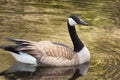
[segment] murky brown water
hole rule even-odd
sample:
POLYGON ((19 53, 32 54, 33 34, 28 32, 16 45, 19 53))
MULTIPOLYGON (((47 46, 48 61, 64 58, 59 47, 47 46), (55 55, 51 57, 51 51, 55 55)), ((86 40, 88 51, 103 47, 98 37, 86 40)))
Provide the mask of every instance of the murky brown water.
MULTIPOLYGON (((115 1, 109 0, 77 0, 61 0, 63 1, 55 0, 23 0, 1 0, 0 3, 0 45, 8 44, 10 43, 5 40, 3 40, 7 37, 11 37, 23 39, 39 41, 42 40, 49 40, 53 41, 62 42, 72 46, 67 30, 66 19, 72 14, 76 14, 82 17, 85 21, 89 23, 89 27, 83 27, 85 26, 80 27, 76 27, 78 33, 80 37, 88 47, 90 49, 91 55, 91 61, 89 71, 88 71, 86 76, 80 77, 79 76, 78 80, 120 80, 120 46, 117 44, 120 44, 119 39, 120 41, 119 24, 120 20, 119 9, 120 1, 118 0, 113 0, 115 1)), ((30 68, 30 70, 34 71, 36 72, 18 72, 14 74, 10 74, 6 76, 6 78, 3 77, 5 76, 1 76, 0 79, 5 80, 18 80, 31 80, 67 80, 71 78, 74 74, 78 68, 78 65, 77 67, 53 68, 30 68)), ((13 58, 7 53, 9 52, 4 52, 0 49, 0 72, 7 69, 14 63, 13 58)), ((31 67, 26 64, 27 69, 29 69, 28 67, 31 67)))
POLYGON ((18 80, 16 79, 23 80, 75 80, 81 76, 86 75, 86 71, 87 72, 89 67, 89 63, 87 63, 80 65, 76 66, 60 67, 36 67, 32 65, 28 64, 25 64, 17 62, 18 63, 16 63, 8 69, 2 73, 0 74, 6 76, 6 79, 10 79, 11 80, 11 79, 18 80), (10 74, 11 73, 13 74, 10 74))

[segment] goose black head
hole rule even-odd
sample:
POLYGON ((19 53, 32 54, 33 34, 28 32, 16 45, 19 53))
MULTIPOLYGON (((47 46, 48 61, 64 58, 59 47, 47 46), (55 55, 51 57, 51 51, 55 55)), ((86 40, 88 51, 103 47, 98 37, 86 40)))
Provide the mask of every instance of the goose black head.
POLYGON ((75 26, 77 24, 84 25, 88 25, 88 23, 87 23, 80 18, 79 19, 76 15, 72 15, 68 18, 68 22, 70 26, 75 26))

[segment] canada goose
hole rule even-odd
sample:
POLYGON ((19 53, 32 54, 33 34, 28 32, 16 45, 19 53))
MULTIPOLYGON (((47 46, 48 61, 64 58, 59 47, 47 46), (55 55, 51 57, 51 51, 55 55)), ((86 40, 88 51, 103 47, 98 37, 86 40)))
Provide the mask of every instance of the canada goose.
POLYGON ((38 42, 25 40, 10 38, 6 38, 10 41, 12 41, 16 43, 16 44, 9 45, 5 46, 1 46, 1 48, 7 51, 11 51, 10 52, 15 59, 20 62, 31 64, 42 66, 67 66, 78 65, 83 63, 88 62, 90 61, 90 57, 89 50, 87 48, 82 42, 79 38, 76 32, 75 27, 76 24, 86 25, 88 24, 81 19, 74 15, 72 15, 68 18, 67 23, 69 32, 72 42, 73 42, 74 50, 69 47, 66 45, 62 43, 56 42, 46 41, 42 41, 38 42))

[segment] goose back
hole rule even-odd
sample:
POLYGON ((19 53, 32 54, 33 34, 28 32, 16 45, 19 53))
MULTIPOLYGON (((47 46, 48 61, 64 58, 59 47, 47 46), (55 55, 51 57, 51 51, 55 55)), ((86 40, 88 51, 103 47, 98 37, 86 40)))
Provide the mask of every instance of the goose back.
POLYGON ((9 45, 3 48, 6 50, 10 51, 11 48, 11 52, 13 51, 14 53, 18 52, 17 54, 19 54, 19 52, 22 52, 26 53, 36 58, 37 59, 37 63, 40 65, 49 65, 50 67, 50 65, 54 66, 52 65, 57 66, 63 66, 79 64, 79 59, 77 55, 71 48, 66 45, 62 43, 53 42, 49 41, 39 41, 41 42, 30 41, 18 39, 8 39, 11 41, 16 42, 16 44, 9 45))

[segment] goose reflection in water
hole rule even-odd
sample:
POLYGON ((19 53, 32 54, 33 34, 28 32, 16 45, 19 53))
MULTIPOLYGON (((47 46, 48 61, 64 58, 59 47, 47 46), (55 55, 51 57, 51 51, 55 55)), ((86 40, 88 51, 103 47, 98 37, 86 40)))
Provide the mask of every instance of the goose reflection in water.
POLYGON ((71 66, 67 67, 69 66, 63 67, 40 67, 36 66, 38 67, 29 64, 19 63, 21 62, 16 62, 15 64, 5 71, 0 74, 5 76, 7 80, 18 80, 16 79, 25 80, 75 80, 81 76, 87 75, 85 74, 87 73, 89 66, 89 62, 82 64, 78 66, 71 66))

